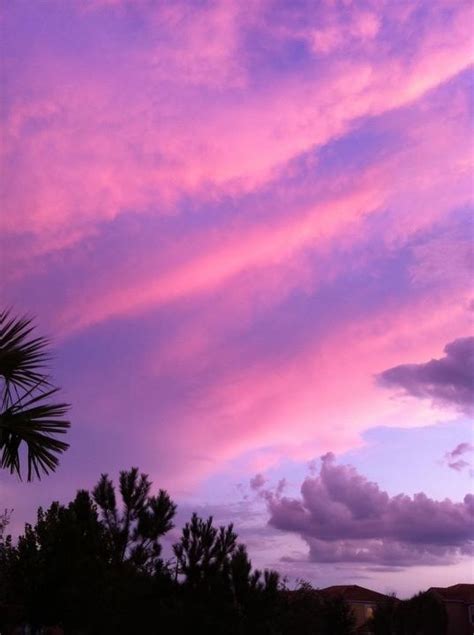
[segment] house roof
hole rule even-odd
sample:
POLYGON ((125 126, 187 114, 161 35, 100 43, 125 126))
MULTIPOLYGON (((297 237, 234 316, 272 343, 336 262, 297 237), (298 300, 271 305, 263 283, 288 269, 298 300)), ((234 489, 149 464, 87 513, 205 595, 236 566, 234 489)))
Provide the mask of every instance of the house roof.
POLYGON ((347 602, 360 602, 375 603, 386 602, 392 599, 391 597, 357 585, 334 585, 320 590, 321 595, 327 598, 338 597, 342 596, 347 602))
POLYGON ((463 583, 444 588, 440 587, 432 587, 428 590, 437 594, 443 601, 450 602, 462 602, 470 604, 474 604, 474 584, 461 584, 463 583))

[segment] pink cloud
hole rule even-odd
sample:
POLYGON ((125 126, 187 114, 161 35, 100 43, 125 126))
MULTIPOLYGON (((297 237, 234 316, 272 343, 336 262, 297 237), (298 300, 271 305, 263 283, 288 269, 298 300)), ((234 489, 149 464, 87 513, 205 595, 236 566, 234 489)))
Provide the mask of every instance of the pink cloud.
POLYGON ((147 61, 150 65, 154 78, 162 77, 164 81, 175 81, 186 84, 212 86, 217 88, 245 86, 247 75, 244 67, 239 58, 240 45, 239 36, 245 25, 252 20, 252 16, 258 3, 248 2, 245 6, 220 0, 211 4, 191 7, 186 3, 178 2, 156 8, 151 17, 152 22, 161 35, 165 33, 165 43, 161 37, 158 46, 147 61))
POLYGON ((327 54, 335 51, 339 49, 347 49, 348 41, 352 44, 373 40, 377 35, 380 29, 380 20, 376 13, 369 11, 358 11, 356 10, 345 14, 349 19, 346 23, 342 20, 337 21, 333 18, 328 25, 321 29, 318 28, 311 31, 305 35, 309 41, 312 49, 316 54, 327 54))
MULTIPOLYGON (((426 297, 419 304, 397 309, 393 306, 381 310, 377 316, 335 329, 322 341, 308 341, 304 350, 278 363, 274 359, 244 366, 240 371, 234 369, 231 348, 216 351, 221 365, 229 370, 194 392, 191 409, 182 411, 179 416, 181 428, 185 433, 167 438, 175 456, 182 457, 200 453, 212 455, 214 463, 183 463, 179 478, 186 482, 203 479, 220 466, 251 450, 255 458, 253 466, 266 469, 290 458, 301 462, 310 460, 315 454, 333 449, 339 453, 362 445, 361 433, 371 426, 395 423, 404 426, 432 424, 440 415, 426 406, 391 399, 374 384, 373 376, 388 364, 406 361, 417 351, 419 355, 434 355, 442 348, 446 333, 463 331, 470 317, 455 306, 454 299, 446 298, 443 307, 435 300, 431 305, 426 297), (423 323, 423 332, 413 332, 413 323, 423 323), (197 410, 200 414, 198 426, 194 414, 197 410)), ((207 362, 211 365, 216 362, 211 356, 207 362)))
MULTIPOLYGON (((415 235, 438 222, 457 205, 463 205, 470 198, 470 179, 466 170, 456 167, 467 161, 470 154, 469 144, 462 140, 462 127, 448 118, 441 134, 430 135, 438 113, 415 109, 412 125, 417 126, 422 118, 423 132, 411 133, 410 143, 374 166, 345 178, 338 177, 309 193, 315 204, 295 207, 290 189, 277 194, 288 199, 288 213, 281 215, 282 201, 277 201, 274 217, 263 224, 246 218, 209 234, 197 233, 190 250, 188 241, 176 241, 166 258, 177 265, 163 269, 154 254, 143 253, 143 262, 134 279, 128 270, 119 271, 119 285, 108 274, 101 285, 100 277, 77 304, 65 308, 59 315, 65 331, 82 328, 113 316, 134 313, 190 296, 212 292, 242 272, 266 268, 269 273, 261 278, 256 276, 250 287, 259 285, 259 279, 276 302, 294 286, 309 284, 313 290, 318 283, 318 272, 308 273, 302 253, 309 249, 328 249, 337 243, 348 247, 364 240, 372 222, 380 212, 384 214, 385 231, 380 238, 391 247, 403 245, 415 235), (270 288, 272 271, 277 272, 277 284, 270 288), (423 214, 413 214, 413 207, 424 210, 423 214), (423 169, 418 168, 423 158, 423 169)), ((459 261, 458 276, 453 275, 447 283, 457 285, 461 294, 468 284, 470 263, 466 260, 462 272, 461 251, 456 237, 443 236, 443 249, 453 251, 457 260, 450 259, 450 268, 459 261)), ((419 283, 427 269, 436 274, 426 257, 432 261, 436 253, 431 240, 414 251, 417 263, 412 272, 419 283)), ((408 123, 403 115, 395 129, 396 134, 408 123)), ((273 212, 273 201, 264 199, 269 215, 273 212)), ((325 270, 324 280, 332 273, 325 270)), ((248 289, 253 302, 255 294, 248 289)))
POLYGON ((356 192, 311 210, 288 222, 275 223, 274 227, 255 227, 235 237, 231 234, 228 240, 221 240, 221 245, 214 246, 211 250, 207 247, 205 253, 179 267, 152 280, 146 279, 128 288, 118 288, 112 293, 99 290, 97 297, 83 297, 83 302, 87 304, 87 311, 82 304, 64 312, 60 319, 61 328, 67 332, 93 324, 113 316, 139 311, 187 296, 212 290, 232 277, 247 269, 275 265, 290 258, 294 252, 317 242, 333 238, 351 220, 355 220, 378 206, 379 200, 376 192, 369 190, 356 192))
POLYGON ((449 564, 472 552, 474 499, 470 494, 465 496, 463 502, 455 503, 448 499, 441 501, 432 500, 422 492, 412 497, 401 494, 391 497, 375 483, 369 481, 349 465, 336 465, 334 455, 325 454, 319 476, 306 478, 301 487, 301 498, 289 498, 269 493, 267 498, 271 525, 281 530, 299 533, 309 545, 309 560, 320 563, 342 562, 410 567, 422 564, 427 565, 449 564))
MULTIPOLYGON (((424 35, 412 59, 404 59, 401 50, 380 64, 376 58, 361 62, 331 61, 322 82, 317 71, 303 82, 283 77, 277 84, 244 90, 246 84, 235 94, 195 95, 186 88, 189 77, 198 82, 201 76, 219 82, 221 71, 235 79, 241 73, 232 66, 248 63, 237 43, 242 22, 234 5, 218 3, 212 8, 193 12, 191 17, 180 5, 153 14, 154 24, 178 24, 178 42, 160 41, 156 49, 136 49, 124 63, 124 71, 111 76, 108 66, 97 66, 93 77, 75 60, 74 83, 69 80, 70 68, 45 55, 40 82, 23 70, 15 85, 30 84, 35 88, 26 101, 17 92, 11 119, 6 121, 5 151, 8 158, 22 146, 20 165, 10 177, 6 214, 2 215, 4 229, 15 234, 26 224, 38 239, 35 249, 40 252, 64 248, 73 240, 88 235, 120 214, 152 209, 156 213, 168 213, 181 193, 206 194, 215 191, 246 191, 270 180, 275 169, 312 148, 316 148, 347 131, 357 118, 377 115, 413 101, 467 67, 471 59, 469 8, 459 7, 448 32, 434 10, 433 27, 424 35), (130 67, 141 62, 136 78, 130 76, 130 67), (152 86, 158 99, 140 87, 152 86), (128 83, 127 95, 123 91, 124 81, 128 83)), ((361 29, 370 32, 371 14, 360 14, 361 29)))

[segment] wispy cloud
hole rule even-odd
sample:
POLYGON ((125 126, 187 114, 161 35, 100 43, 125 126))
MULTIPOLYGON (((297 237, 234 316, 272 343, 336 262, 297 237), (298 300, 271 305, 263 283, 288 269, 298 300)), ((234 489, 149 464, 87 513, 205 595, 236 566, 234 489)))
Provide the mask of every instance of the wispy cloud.
MULTIPOLYGON (((460 458, 474 451, 474 445, 469 442, 462 442, 457 445, 454 449, 446 453, 444 459, 447 463, 448 467, 456 471, 462 471, 466 468, 470 467, 471 463, 465 458, 460 458)), ((471 474, 474 470, 470 470, 471 474)))

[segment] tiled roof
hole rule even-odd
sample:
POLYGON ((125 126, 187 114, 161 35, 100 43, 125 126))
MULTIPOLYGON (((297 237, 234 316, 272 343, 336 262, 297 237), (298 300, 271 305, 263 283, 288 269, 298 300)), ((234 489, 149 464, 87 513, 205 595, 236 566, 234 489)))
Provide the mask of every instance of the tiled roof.
POLYGON ((457 584, 452 586, 443 588, 439 587, 432 587, 428 590, 437 594, 445 601, 453 601, 464 602, 470 604, 474 604, 474 584, 457 584))
POLYGON ((337 586, 332 586, 319 590, 322 596, 328 598, 342 596, 346 601, 374 603, 386 602, 391 599, 390 596, 385 595, 369 589, 355 585, 335 585, 337 586))

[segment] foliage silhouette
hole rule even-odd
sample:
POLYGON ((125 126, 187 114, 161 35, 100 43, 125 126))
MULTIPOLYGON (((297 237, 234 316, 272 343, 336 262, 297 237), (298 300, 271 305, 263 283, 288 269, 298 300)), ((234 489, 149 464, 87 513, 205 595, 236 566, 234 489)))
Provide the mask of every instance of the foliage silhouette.
POLYGON ((444 635, 447 631, 447 614, 444 606, 433 594, 426 592, 420 592, 408 600, 400 601, 393 600, 384 606, 380 606, 376 609, 372 622, 372 627, 375 635, 444 635))
POLYGON ((11 514, 11 510, 5 509, 3 513, 0 514, 0 537, 2 537, 5 530, 9 523, 11 514))
POLYGON ((157 496, 150 496, 151 483, 147 475, 138 473, 138 467, 127 471, 120 471, 119 488, 122 500, 122 511, 117 506, 115 488, 107 474, 103 474, 93 491, 93 498, 100 510, 103 523, 107 530, 113 564, 120 565, 127 562, 140 570, 152 572, 161 565, 161 551, 160 538, 173 527, 172 521, 177 508, 164 490, 160 490, 157 496))
POLYGON ((282 611, 282 632, 286 634, 297 633, 300 635, 326 634, 324 618, 324 602, 321 596, 315 592, 311 584, 301 580, 296 590, 282 593, 285 603, 284 611, 282 611))
POLYGON ((62 622, 68 631, 80 630, 87 633, 132 633, 141 622, 151 621, 150 607, 154 607, 153 598, 162 586, 169 592, 172 587, 171 577, 165 564, 159 558, 161 550, 159 538, 171 528, 175 507, 165 492, 160 491, 157 497, 150 495, 151 483, 146 475, 139 475, 136 468, 120 473, 121 510, 116 504, 114 485, 106 475, 102 476, 92 495, 82 489, 67 506, 55 502, 45 511, 39 508, 35 526, 26 525, 24 533, 15 546, 9 537, 0 542, 0 613, 3 606, 1 632, 6 624, 25 620, 36 626, 62 622))
POLYGON ((354 615, 350 607, 344 599, 343 597, 334 597, 326 600, 323 609, 324 621, 327 634, 330 635, 352 635, 356 633, 355 628, 356 624, 354 615))
POLYGON ((68 448, 68 444, 55 437, 66 432, 71 423, 63 418, 70 407, 64 403, 51 403, 50 399, 59 391, 50 382, 44 367, 49 358, 47 338, 33 336, 34 327, 31 319, 10 317, 10 311, 2 311, 0 315, 0 375, 1 387, 0 434, 0 466, 21 477, 21 452, 22 444, 26 445, 27 457, 27 478, 30 482, 35 474, 37 478, 56 470, 58 463, 58 456, 68 448))
POLYGON ((218 577, 230 574, 229 559, 236 547, 237 536, 233 530, 233 526, 215 528, 212 523, 214 518, 210 517, 205 521, 201 519, 194 513, 190 522, 184 526, 180 541, 172 547, 177 560, 177 571, 184 576, 186 585, 194 590, 204 587, 209 590, 218 577))
POLYGON ((397 623, 397 612, 399 603, 395 597, 392 597, 386 604, 376 607, 373 617, 371 621, 371 625, 374 635, 398 635, 398 631, 396 627, 397 623))
MULTIPOLYGON (((172 529, 176 507, 164 490, 153 496, 149 477, 134 468, 120 473, 117 493, 111 479, 104 473, 92 492, 81 489, 67 506, 54 501, 47 510, 39 509, 35 525, 27 525, 16 543, 8 536, 0 536, 0 633, 12 633, 15 625, 28 622, 33 628, 62 622, 67 635, 126 635, 143 632, 153 635, 191 633, 201 635, 351 635, 355 632, 353 612, 343 598, 328 598, 303 581, 296 590, 288 589, 275 571, 254 571, 245 546, 240 544, 233 525, 215 527, 212 517, 203 519, 194 514, 173 546, 175 559, 167 562, 163 559, 161 539, 172 529)), ((446 617, 443 606, 426 592, 402 603, 394 599, 375 611, 371 628, 377 635, 445 635, 446 617)))

